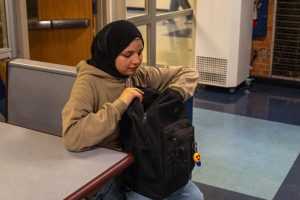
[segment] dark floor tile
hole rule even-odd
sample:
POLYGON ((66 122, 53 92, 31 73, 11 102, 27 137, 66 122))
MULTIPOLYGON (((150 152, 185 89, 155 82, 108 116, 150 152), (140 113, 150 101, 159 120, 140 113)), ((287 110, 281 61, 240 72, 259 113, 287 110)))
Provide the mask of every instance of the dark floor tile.
POLYGON ((274 199, 280 200, 283 199, 287 199, 296 200, 300 199, 300 153, 294 163, 285 179, 276 194, 274 199))
POLYGON ((205 200, 262 200, 259 198, 253 197, 248 195, 242 194, 235 192, 223 189, 217 187, 211 186, 204 184, 195 182, 195 183, 200 189, 203 192, 205 200))
POLYGON ((299 200, 300 198, 300 191, 299 186, 287 184, 284 184, 280 187, 283 187, 277 193, 274 198, 274 200, 299 200))
POLYGON ((238 193, 234 192, 231 192, 231 194, 226 196, 224 199, 225 200, 263 200, 260 198, 254 197, 238 193))
POLYGON ((285 123, 296 125, 300 125, 300 117, 295 117, 300 115, 300 89, 298 88, 274 85, 258 83, 254 81, 250 88, 242 85, 239 88, 234 94, 230 94, 226 88, 210 86, 206 86, 200 89, 194 96, 194 106, 205 109, 228 113, 250 117, 285 123))
POLYGON ((290 171, 288 175, 284 181, 284 183, 289 184, 299 185, 298 186, 300 192, 300 163, 298 163, 297 166, 294 167, 293 165, 293 167, 290 171))

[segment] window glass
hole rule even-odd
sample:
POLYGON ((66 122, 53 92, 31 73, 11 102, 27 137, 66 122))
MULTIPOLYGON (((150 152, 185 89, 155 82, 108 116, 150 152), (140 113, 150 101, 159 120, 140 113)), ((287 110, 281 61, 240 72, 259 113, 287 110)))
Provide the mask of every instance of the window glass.
POLYGON ((138 26, 138 28, 142 34, 144 42, 143 58, 142 65, 147 65, 148 62, 147 57, 148 53, 147 48, 147 39, 148 41, 147 36, 148 38, 147 33, 147 26, 145 25, 141 25, 143 26, 138 26))
POLYGON ((146 13, 145 4, 145 0, 127 0, 126 3, 127 12, 126 13, 126 17, 131 17, 145 14, 146 13))
POLYGON ((170 2, 170 0, 166 0, 162 1, 160 0, 156 0, 156 14, 159 14, 169 12, 170 2))
POLYGON ((183 17, 174 18, 175 23, 166 23, 163 21, 157 22, 156 27, 157 32, 156 33, 156 55, 157 65, 185 65, 192 66, 193 62, 192 47, 193 49, 192 36, 192 28, 191 24, 184 23, 183 17))
POLYGON ((37 0, 26 0, 27 12, 27 17, 29 20, 33 20, 38 18, 37 11, 37 0))
POLYGON ((8 43, 7 32, 6 17, 5 6, 5 2, 4 0, 0 0, 0 48, 8 48, 8 43))
POLYGON ((166 0, 162 1, 160 0, 156 0, 156 13, 159 14, 171 12, 180 11, 187 9, 193 8, 192 7, 192 0, 166 0))
POLYGON ((8 59, 9 58, 3 58, 5 59, 0 59, 0 122, 4 122, 5 120, 5 107, 6 89, 6 81, 7 83, 6 76, 6 63, 8 59))
POLYGON ((191 8, 190 0, 187 0, 188 5, 184 5, 181 3, 187 1, 175 0, 181 4, 176 5, 174 4, 173 0, 163 0, 165 1, 158 0, 154 1, 150 0, 147 1, 143 0, 127 0, 127 18, 140 26, 140 29, 143 34, 145 45, 143 64, 158 65, 191 65, 193 62, 192 47, 193 49, 192 36, 192 10, 188 11, 182 11, 187 8, 191 8), (173 8, 174 12, 169 11, 171 5, 176 8, 173 8))

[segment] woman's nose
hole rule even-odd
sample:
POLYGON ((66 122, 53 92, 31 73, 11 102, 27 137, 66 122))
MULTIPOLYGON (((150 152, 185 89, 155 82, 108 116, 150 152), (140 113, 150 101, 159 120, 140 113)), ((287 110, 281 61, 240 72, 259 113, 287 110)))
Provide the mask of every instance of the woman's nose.
POLYGON ((133 62, 135 64, 140 64, 141 60, 141 57, 138 55, 134 55, 133 62))

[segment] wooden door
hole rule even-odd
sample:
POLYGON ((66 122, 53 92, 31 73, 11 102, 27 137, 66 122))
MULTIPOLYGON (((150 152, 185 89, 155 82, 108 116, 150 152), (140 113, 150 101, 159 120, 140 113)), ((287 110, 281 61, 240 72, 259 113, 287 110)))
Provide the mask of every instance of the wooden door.
POLYGON ((81 60, 85 60, 90 58, 90 48, 93 37, 93 23, 92 0, 37 0, 37 21, 52 20, 64 20, 87 19, 89 20, 89 25, 85 27, 78 27, 38 29, 29 29, 29 39, 30 59, 35 60, 60 64, 70 65, 74 66, 81 60))

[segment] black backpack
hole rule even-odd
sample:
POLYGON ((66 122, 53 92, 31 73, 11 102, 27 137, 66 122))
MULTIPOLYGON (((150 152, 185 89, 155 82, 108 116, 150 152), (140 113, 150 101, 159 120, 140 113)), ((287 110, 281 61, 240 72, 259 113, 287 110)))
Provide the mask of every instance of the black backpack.
POLYGON ((154 89, 143 89, 144 93, 143 101, 141 104, 136 98, 132 103, 122 117, 120 124, 120 134, 122 147, 124 151, 129 152, 134 156, 135 160, 134 164, 125 170, 122 175, 123 180, 130 189, 140 194, 148 197, 152 199, 162 199, 186 185, 190 178, 191 172, 196 163, 193 160, 193 154, 195 153, 194 144, 194 128, 187 118, 186 115, 185 103, 178 91, 171 89, 167 89, 161 93, 154 89))

